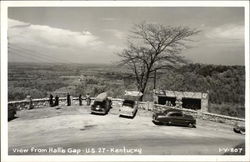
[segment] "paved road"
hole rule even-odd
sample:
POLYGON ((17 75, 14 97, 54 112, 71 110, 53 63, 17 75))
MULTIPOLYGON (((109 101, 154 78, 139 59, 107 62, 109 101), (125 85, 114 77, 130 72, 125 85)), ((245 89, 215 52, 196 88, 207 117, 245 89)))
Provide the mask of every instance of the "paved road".
MULTIPOLYGON (((197 128, 180 127, 170 126, 160 126, 154 125, 151 121, 150 113, 141 110, 134 119, 119 118, 117 114, 117 109, 113 109, 107 116, 95 115, 90 115, 88 107, 71 106, 73 107, 49 108, 21 111, 16 115, 19 117, 13 120, 8 123, 9 135, 9 154, 15 155, 32 154, 46 155, 50 154, 61 155, 70 154, 75 155, 79 154, 98 155, 108 154, 117 155, 215 155, 224 154, 226 149, 234 148, 237 145, 244 144, 245 136, 233 132, 232 127, 227 125, 199 120, 197 123, 197 128)), ((238 150, 234 149, 234 151, 241 151, 241 147, 238 150)))

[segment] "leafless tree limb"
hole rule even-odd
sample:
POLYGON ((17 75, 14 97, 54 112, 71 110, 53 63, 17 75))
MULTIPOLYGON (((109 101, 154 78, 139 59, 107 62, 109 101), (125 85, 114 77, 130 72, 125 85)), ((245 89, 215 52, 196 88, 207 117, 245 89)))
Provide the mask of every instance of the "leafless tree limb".
POLYGON ((151 73, 157 70, 166 69, 177 64, 183 64, 188 63, 186 59, 179 55, 184 49, 189 48, 188 44, 186 43, 192 41, 191 37, 199 33, 200 31, 196 29, 192 29, 188 27, 181 27, 183 26, 175 27, 167 26, 156 24, 148 24, 144 22, 140 24, 135 24, 128 39, 128 47, 118 54, 121 59, 121 65, 128 65, 135 75, 136 80, 138 85, 138 90, 143 93, 144 93, 146 87, 151 73))

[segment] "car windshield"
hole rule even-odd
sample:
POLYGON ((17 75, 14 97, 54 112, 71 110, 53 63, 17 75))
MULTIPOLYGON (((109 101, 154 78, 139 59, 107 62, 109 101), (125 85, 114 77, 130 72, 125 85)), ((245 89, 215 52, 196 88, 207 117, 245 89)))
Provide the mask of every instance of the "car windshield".
POLYGON ((123 102, 123 106, 127 106, 133 108, 135 103, 135 101, 130 100, 126 100, 123 102))
POLYGON ((93 105, 96 106, 104 107, 105 105, 105 103, 104 102, 96 101, 95 101, 93 105))
POLYGON ((182 116, 182 113, 178 112, 171 112, 167 114, 169 114, 169 116, 182 116))

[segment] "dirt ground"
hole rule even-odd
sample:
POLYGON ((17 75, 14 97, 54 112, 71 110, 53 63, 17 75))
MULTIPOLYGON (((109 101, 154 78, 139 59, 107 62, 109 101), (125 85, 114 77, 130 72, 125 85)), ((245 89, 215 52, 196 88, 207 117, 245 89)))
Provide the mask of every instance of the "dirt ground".
POLYGON ((90 114, 90 108, 86 106, 64 106, 62 107, 55 107, 18 111, 15 119, 8 122, 9 154, 14 155, 39 154, 40 155, 62 155, 66 154, 79 155, 101 155, 105 154, 118 155, 215 155, 235 153, 243 154, 245 137, 244 135, 237 134, 232 131, 232 126, 219 123, 197 120, 197 128, 193 128, 173 126, 159 126, 152 123, 151 113, 140 109, 134 119, 122 118, 118 116, 118 108, 114 108, 106 115, 94 115, 90 114), (239 148, 234 146, 240 145, 239 148))

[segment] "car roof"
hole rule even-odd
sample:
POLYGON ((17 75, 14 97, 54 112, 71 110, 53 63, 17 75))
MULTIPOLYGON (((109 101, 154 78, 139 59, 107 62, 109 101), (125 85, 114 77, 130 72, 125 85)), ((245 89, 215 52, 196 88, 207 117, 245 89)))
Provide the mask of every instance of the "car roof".
POLYGON ((97 101, 101 102, 105 100, 105 98, 106 100, 108 96, 106 92, 104 92, 100 94, 96 97, 95 101, 97 101))
POLYGON ((138 101, 143 94, 141 92, 137 91, 125 91, 124 98, 125 100, 129 100, 138 101))
POLYGON ((140 96, 135 96, 125 95, 124 98, 124 100, 137 101, 139 100, 140 96))

